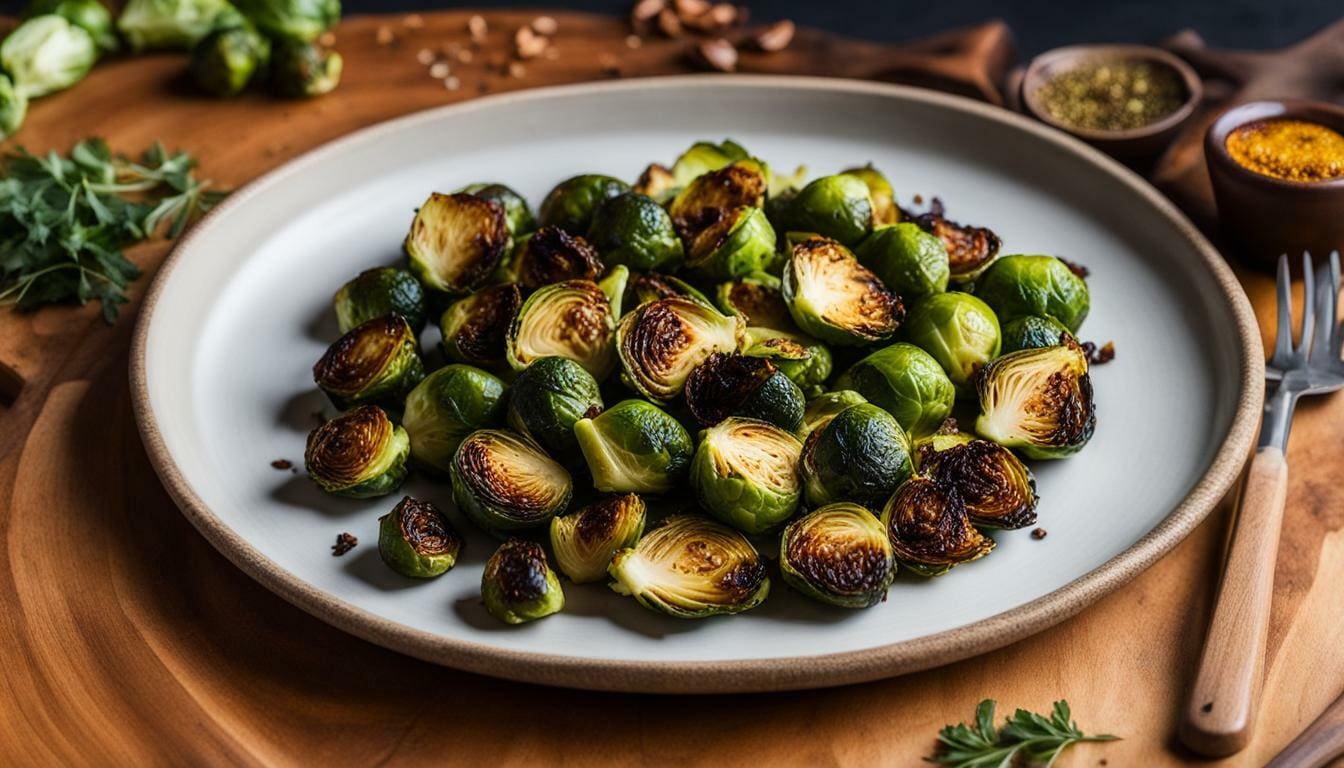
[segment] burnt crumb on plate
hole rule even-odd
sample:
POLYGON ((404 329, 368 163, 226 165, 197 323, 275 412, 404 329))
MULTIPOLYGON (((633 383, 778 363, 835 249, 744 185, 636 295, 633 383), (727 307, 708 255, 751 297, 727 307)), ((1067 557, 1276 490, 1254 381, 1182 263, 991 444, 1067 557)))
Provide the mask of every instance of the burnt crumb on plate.
POLYGON ((294 468, 292 462, 286 459, 277 459, 269 463, 271 467, 278 470, 293 470, 294 468))
POLYGON ((1099 347, 1093 342, 1083 342, 1081 346, 1088 359, 1090 365, 1102 365, 1111 362, 1115 357, 1115 346, 1113 341, 1109 341, 1099 347))
POLYGON ((1031 532, 1031 537, 1036 540, 1044 539, 1047 535, 1047 530, 1038 527, 1031 532))
POLYGON ((1081 279, 1087 279, 1090 275, 1090 271, 1086 266, 1076 262, 1071 261, 1063 257, 1056 256, 1057 259, 1068 267, 1071 272, 1081 279))
POLYGON ((342 556, 354 548, 358 545, 358 538, 347 532, 343 532, 337 535, 335 544, 331 546, 332 551, 332 555, 337 557, 342 556))

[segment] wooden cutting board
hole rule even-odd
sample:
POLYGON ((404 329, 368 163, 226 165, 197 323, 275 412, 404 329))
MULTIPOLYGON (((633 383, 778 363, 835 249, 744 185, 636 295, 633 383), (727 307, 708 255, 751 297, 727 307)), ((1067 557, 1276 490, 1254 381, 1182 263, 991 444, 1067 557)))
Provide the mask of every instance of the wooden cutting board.
MULTIPOLYGON (((102 324, 95 307, 47 309, 27 316, 0 311, 0 356, 27 380, 15 404, 0 411, 0 647, 5 687, 0 700, 0 764, 187 764, 352 765, 421 763, 631 765, 713 764, 918 765, 940 725, 969 718, 981 697, 1039 710, 1066 696, 1084 727, 1122 735, 1124 742, 1076 748, 1064 765, 1161 766, 1186 762, 1173 740, 1177 713, 1198 652, 1226 525, 1226 507, 1138 580, 1060 627, 983 657, 904 678, 823 691, 748 696, 654 697, 544 689, 441 669, 376 647, 332 629, 273 596, 226 562, 189 525, 162 490, 139 444, 128 399, 127 350, 138 301, 168 246, 152 243, 132 253, 146 273, 116 326, 102 324)), ((621 20, 560 14, 559 59, 529 62, 522 78, 486 71, 528 14, 489 13, 490 39, 471 64, 454 67, 462 88, 449 92, 415 60, 418 49, 465 39, 466 12, 425 15, 423 28, 411 29, 398 17, 349 19, 337 31, 347 74, 338 92, 311 102, 280 102, 252 96, 224 103, 198 98, 182 83, 182 58, 165 55, 107 62, 75 89, 34 104, 20 140, 33 150, 61 149, 94 132, 120 150, 137 151, 156 137, 200 156, 205 176, 234 187, 330 138, 393 116, 490 92, 604 77, 602 53, 619 55, 625 75, 683 72, 682 44, 653 40, 632 51, 621 20), (384 25, 397 37, 391 46, 376 41, 384 25)), ((1344 494, 1340 482, 1344 397, 1304 401, 1293 434, 1288 518, 1276 578, 1276 600, 1262 726, 1246 753, 1218 765, 1260 766, 1344 689, 1344 494)), ((1004 28, 995 25, 901 51, 805 31, 788 53, 745 57, 742 69, 921 79, 991 99, 1009 49, 1004 28), (944 71, 926 67, 928 54, 941 58, 944 71)), ((1244 276, 1263 323, 1271 321, 1272 287, 1264 276, 1244 276)))

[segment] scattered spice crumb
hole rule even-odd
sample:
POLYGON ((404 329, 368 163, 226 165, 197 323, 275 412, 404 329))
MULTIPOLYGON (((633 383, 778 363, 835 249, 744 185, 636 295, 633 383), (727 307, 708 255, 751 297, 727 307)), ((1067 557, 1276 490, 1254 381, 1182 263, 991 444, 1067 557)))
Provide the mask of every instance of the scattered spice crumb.
POLYGON ((638 35, 630 34, 625 39, 625 43, 628 48, 633 49, 639 49, 642 45, 642 39, 638 35))
POLYGON ((395 39, 395 34, 389 26, 384 25, 379 27, 376 32, 376 41, 378 45, 383 46, 391 45, 395 39))
POLYGON ((435 79, 441 80, 449 76, 450 72, 450 66, 447 62, 439 61, 432 64, 429 69, 430 76, 435 79))
POLYGON ((336 538, 336 543, 331 547, 333 556, 340 557, 356 547, 358 544, 358 538, 347 532, 341 532, 336 538))
POLYGON ((483 42, 488 33, 488 24, 483 16, 478 14, 470 17, 467 23, 467 29, 472 41, 478 43, 483 42))
POLYGON ((270 466, 278 470, 288 470, 293 468, 292 462, 286 459, 276 459, 270 463, 270 466))
POLYGON ((922 205, 924 202, 924 197, 920 194, 915 194, 913 197, 913 202, 917 205, 922 205))
POLYGON ((1115 347, 1113 341, 1109 341, 1099 347, 1093 342, 1083 342, 1081 346, 1091 365, 1102 365, 1111 362, 1115 357, 1115 347))
POLYGON ((424 18, 419 14, 410 14, 404 17, 403 22, 404 26, 410 29, 420 29, 424 27, 424 18))
POLYGON ((1031 536, 1034 539, 1039 540, 1044 539, 1047 535, 1047 531, 1042 528, 1037 528, 1032 531, 1031 536))
POLYGON ((558 22, 553 17, 547 16, 539 16, 531 22, 531 28, 538 34, 546 36, 550 36, 555 35, 558 31, 558 22))
POLYGON ((795 34, 796 28, 793 22, 789 20, 782 20, 767 27, 756 35, 754 42, 758 49, 765 52, 776 52, 787 48, 795 34))

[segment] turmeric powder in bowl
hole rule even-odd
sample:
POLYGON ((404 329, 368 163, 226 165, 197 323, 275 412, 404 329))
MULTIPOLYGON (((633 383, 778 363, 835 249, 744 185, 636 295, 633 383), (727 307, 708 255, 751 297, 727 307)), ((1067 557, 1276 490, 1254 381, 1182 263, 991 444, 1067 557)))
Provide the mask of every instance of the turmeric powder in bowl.
POLYGON ((1283 180, 1308 183, 1326 181, 1344 177, 1344 135, 1329 127, 1305 120, 1284 118, 1274 118, 1249 122, 1234 129, 1226 138, 1225 145, 1229 154, 1238 165, 1259 174, 1283 180))

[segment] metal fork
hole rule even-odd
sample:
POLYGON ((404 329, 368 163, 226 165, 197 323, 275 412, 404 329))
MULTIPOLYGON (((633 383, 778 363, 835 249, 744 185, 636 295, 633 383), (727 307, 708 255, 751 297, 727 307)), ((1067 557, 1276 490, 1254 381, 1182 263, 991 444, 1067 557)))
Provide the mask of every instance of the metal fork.
POLYGON ((1344 364, 1341 360, 1344 326, 1337 322, 1336 304, 1340 286, 1340 253, 1335 252, 1313 272, 1311 255, 1303 253, 1304 309, 1298 343, 1293 346, 1291 282, 1287 255, 1280 258, 1277 281, 1278 325, 1274 352, 1267 365, 1267 393, 1260 437, 1239 496, 1235 526, 1215 607, 1195 680, 1180 728, 1181 740, 1190 748, 1208 756, 1224 756, 1242 749, 1251 739, 1263 676, 1275 566, 1286 495, 1288 469, 1284 458, 1294 409, 1299 397, 1330 392, 1344 387, 1344 364))

